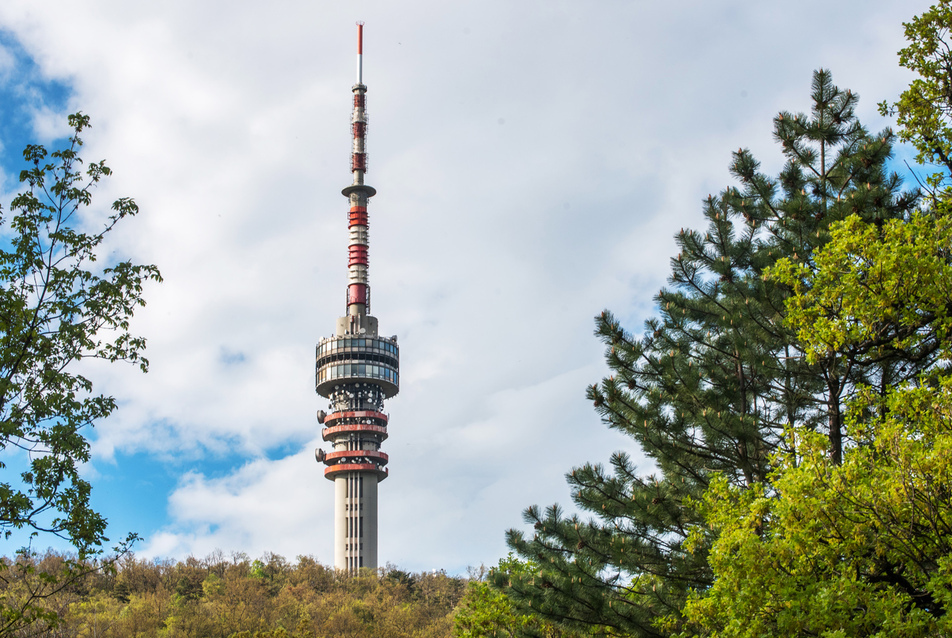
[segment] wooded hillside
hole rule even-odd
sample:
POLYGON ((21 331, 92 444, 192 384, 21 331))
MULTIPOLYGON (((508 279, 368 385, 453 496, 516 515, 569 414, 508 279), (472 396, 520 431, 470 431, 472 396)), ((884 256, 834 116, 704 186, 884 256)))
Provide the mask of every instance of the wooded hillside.
POLYGON ((441 573, 407 573, 390 566, 375 572, 364 570, 357 577, 346 576, 305 556, 292 563, 279 555, 268 554, 256 561, 243 554, 227 556, 219 552, 202 559, 191 557, 181 562, 145 560, 129 555, 115 563, 114 569, 106 568, 69 579, 55 591, 43 575, 59 573, 69 564, 64 555, 52 554, 5 559, 0 574, 0 596, 10 609, 22 608, 27 599, 40 597, 44 614, 25 625, 4 621, 0 635, 108 638, 182 637, 259 638, 332 636, 347 637, 431 637, 451 635, 453 610, 465 591, 466 580, 441 573))

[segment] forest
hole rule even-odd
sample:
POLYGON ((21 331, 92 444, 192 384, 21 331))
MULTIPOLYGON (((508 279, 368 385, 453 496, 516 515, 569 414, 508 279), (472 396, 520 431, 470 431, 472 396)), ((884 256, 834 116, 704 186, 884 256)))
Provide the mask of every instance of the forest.
POLYGON ((127 554, 114 561, 76 561, 76 557, 50 553, 39 555, 22 554, 15 560, 5 560, 0 575, 0 595, 5 605, 0 635, 106 638, 173 637, 269 638, 327 636, 366 637, 434 637, 451 635, 454 609, 466 590, 467 579, 440 573, 407 573, 391 567, 349 575, 302 556, 292 562, 271 553, 255 561, 242 554, 227 556, 218 552, 202 559, 190 558, 183 561, 149 561, 127 554))

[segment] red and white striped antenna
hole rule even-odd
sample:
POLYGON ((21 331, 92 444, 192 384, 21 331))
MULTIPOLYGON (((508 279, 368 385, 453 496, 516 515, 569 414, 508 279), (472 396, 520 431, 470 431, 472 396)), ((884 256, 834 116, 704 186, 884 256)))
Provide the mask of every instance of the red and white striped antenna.
POLYGON ((348 288, 347 301, 348 315, 352 317, 361 317, 370 313, 370 290, 368 274, 369 267, 368 254, 369 247, 368 234, 369 226, 367 208, 370 198, 377 192, 364 182, 367 165, 366 139, 367 131, 366 92, 368 87, 362 83, 362 58, 363 22, 358 20, 357 84, 352 87, 353 95, 352 131, 353 139, 351 159, 352 184, 341 191, 350 201, 351 206, 349 219, 350 237, 348 265, 348 288))

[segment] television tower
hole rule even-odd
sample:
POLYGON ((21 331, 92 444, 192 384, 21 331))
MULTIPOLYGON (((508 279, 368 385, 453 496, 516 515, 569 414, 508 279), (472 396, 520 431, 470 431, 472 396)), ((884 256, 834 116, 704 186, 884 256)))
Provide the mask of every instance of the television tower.
POLYGON ((357 82, 353 87, 351 170, 354 182, 341 191, 350 203, 349 215, 348 280, 345 316, 338 318, 335 336, 321 339, 316 351, 316 392, 329 400, 329 413, 318 411, 318 421, 323 424, 323 440, 331 443, 331 451, 316 450, 317 461, 326 464, 324 474, 335 486, 335 568, 352 572, 365 567, 375 569, 378 563, 377 544, 378 531, 377 484, 388 476, 388 455, 379 449, 387 436, 388 417, 383 411, 384 401, 398 394, 399 352, 396 337, 378 337, 378 320, 370 314, 370 289, 368 277, 368 202, 377 191, 364 183, 367 168, 366 135, 367 131, 366 88, 362 80, 362 23, 358 21, 357 82))

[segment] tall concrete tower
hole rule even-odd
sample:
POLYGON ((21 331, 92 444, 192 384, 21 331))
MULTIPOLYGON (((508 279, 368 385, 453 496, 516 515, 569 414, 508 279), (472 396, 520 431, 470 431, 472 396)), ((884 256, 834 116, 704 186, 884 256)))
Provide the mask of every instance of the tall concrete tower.
POLYGON ((388 477, 388 455, 379 449, 387 436, 388 417, 383 411, 384 401, 398 394, 399 352, 396 337, 378 337, 378 320, 370 314, 370 289, 368 275, 368 202, 377 191, 364 183, 367 169, 366 137, 367 129, 366 96, 367 88, 362 81, 362 23, 358 23, 357 83, 353 87, 353 107, 352 122, 353 144, 351 163, 353 183, 341 191, 349 201, 348 283, 345 315, 337 320, 335 335, 321 340, 316 351, 316 392, 329 400, 329 414, 318 412, 318 419, 323 425, 323 440, 331 443, 332 449, 326 453, 321 449, 316 450, 317 461, 325 464, 324 476, 335 485, 335 568, 352 572, 362 567, 376 568, 378 563, 377 543, 378 533, 378 483, 388 477))

